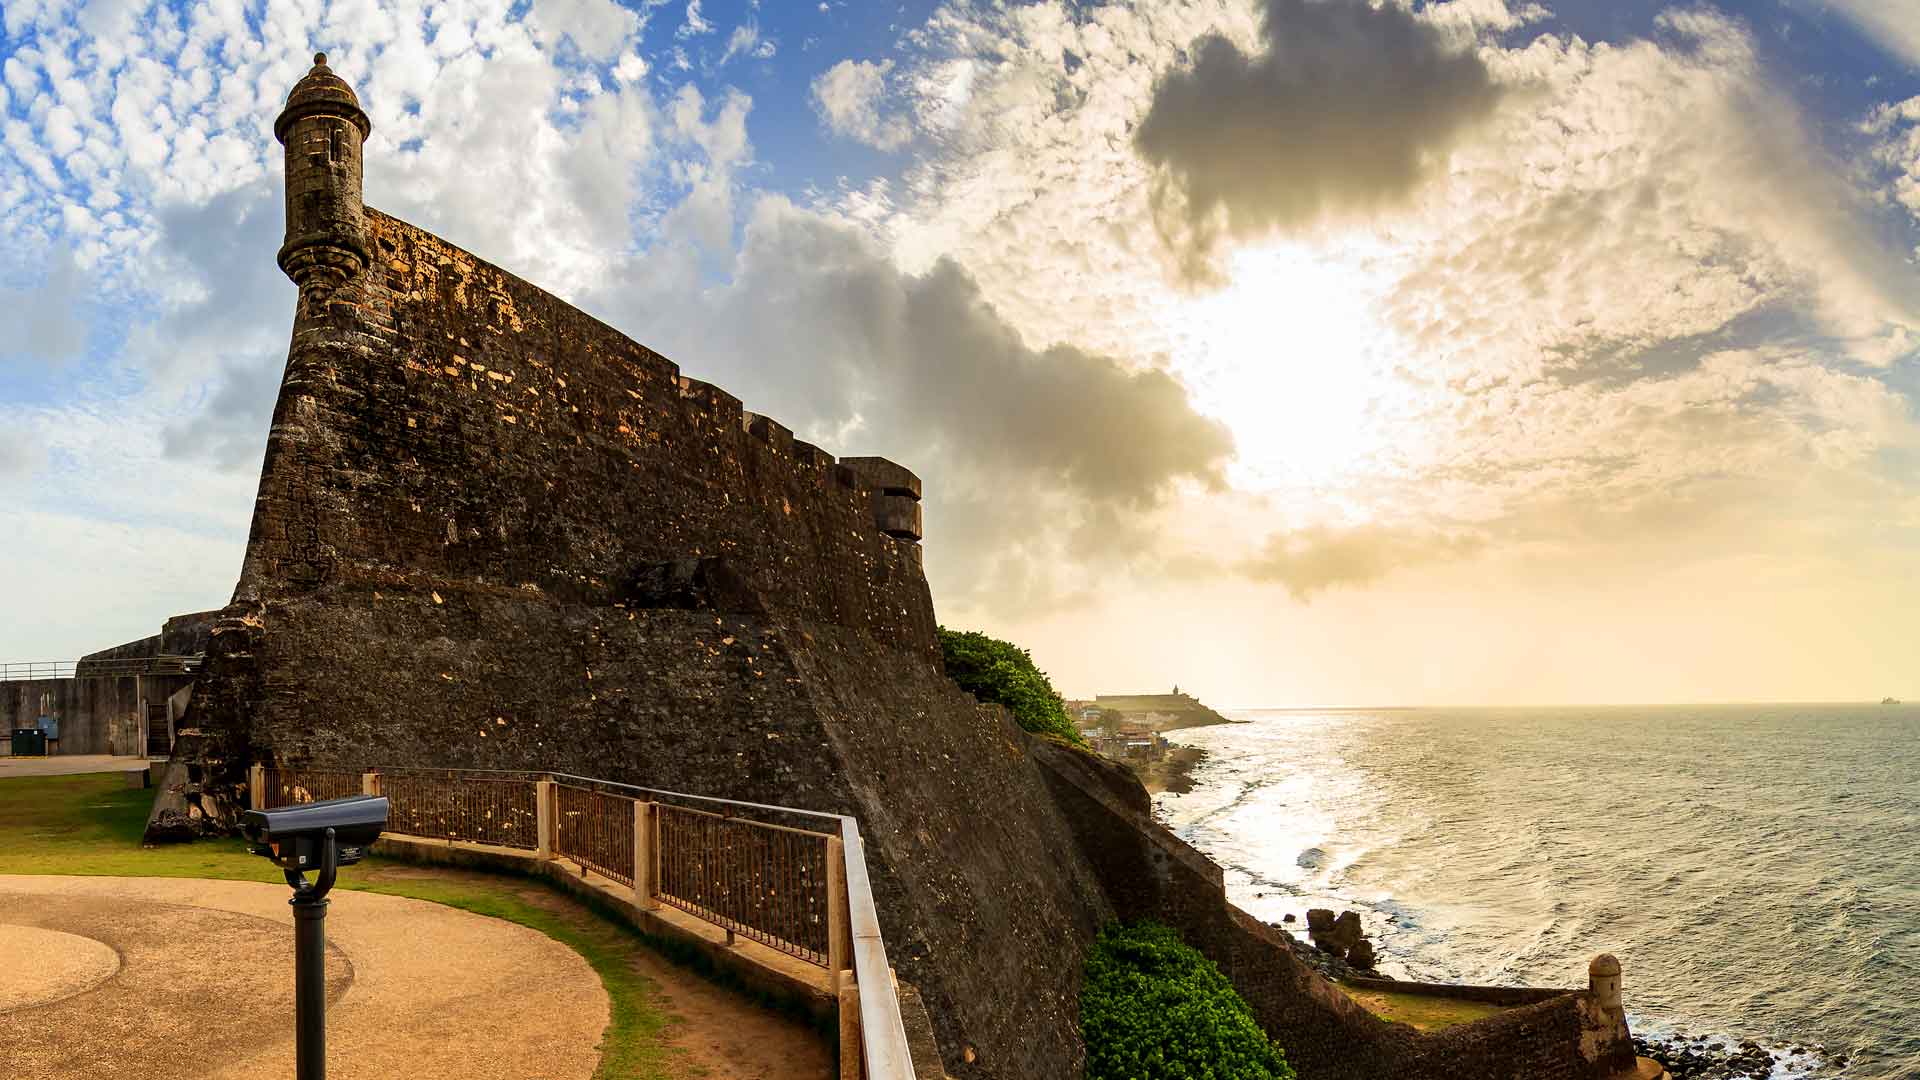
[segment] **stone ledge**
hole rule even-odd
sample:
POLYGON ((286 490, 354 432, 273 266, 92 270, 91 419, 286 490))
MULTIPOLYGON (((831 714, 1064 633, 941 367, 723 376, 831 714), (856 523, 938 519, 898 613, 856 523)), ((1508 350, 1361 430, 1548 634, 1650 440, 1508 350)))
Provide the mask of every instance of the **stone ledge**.
POLYGON ((1510 1006, 1530 1005, 1578 992, 1572 989, 1463 985, 1414 982, 1385 978, 1350 976, 1338 985, 1361 989, 1510 1006))

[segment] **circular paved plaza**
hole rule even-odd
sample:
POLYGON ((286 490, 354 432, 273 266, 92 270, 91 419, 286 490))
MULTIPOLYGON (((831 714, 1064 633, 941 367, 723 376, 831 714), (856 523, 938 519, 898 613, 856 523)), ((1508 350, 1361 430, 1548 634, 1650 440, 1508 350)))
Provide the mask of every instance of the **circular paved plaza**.
MULTIPOLYGON (((201 1078, 208 1080, 282 1080, 293 1075, 293 925, 285 885, 187 879, 0 876, 0 1077, 18 1080, 88 1077, 201 1078)), ((534 930, 423 901, 336 889, 328 915, 329 1080, 405 1076, 418 1079, 506 1080, 590 1078, 609 1007, 599 979, 579 954, 534 930)))

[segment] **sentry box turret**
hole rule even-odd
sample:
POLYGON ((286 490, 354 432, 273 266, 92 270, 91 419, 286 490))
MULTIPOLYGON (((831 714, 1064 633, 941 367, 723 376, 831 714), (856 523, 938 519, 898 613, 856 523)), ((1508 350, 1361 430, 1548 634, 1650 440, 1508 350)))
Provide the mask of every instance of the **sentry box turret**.
POLYGON ((390 804, 385 797, 363 795, 245 812, 240 823, 252 853, 266 857, 287 872, 324 871, 328 862, 340 867, 358 862, 386 826, 390 804), (328 860, 329 832, 334 850, 332 859, 328 860))

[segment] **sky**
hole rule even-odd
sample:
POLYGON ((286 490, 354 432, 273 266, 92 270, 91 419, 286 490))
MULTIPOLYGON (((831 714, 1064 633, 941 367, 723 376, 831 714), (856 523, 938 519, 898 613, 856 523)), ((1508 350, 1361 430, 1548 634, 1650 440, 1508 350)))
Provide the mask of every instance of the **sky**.
POLYGON ((0 0, 0 498, 11 511, 0 541, 0 660, 66 659, 154 632, 167 615, 226 604, 237 576, 295 296, 272 262, 283 224, 273 115, 319 49, 369 111, 365 199, 563 296, 834 453, 888 455, 925 481, 925 562, 941 621, 1020 642, 1069 696, 1182 687, 1219 706, 1613 703, 1920 698, 1920 0, 1762 0, 1714 5, 1615 0, 1146 0, 862 3, 858 0, 448 0, 423 6, 375 0, 0 0))

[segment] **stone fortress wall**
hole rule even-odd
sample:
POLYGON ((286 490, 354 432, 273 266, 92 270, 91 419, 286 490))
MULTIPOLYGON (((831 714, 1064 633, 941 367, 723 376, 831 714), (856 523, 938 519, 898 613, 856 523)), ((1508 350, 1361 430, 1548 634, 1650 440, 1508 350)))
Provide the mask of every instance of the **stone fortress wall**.
POLYGON ((235 600, 216 627, 190 717, 194 807, 220 820, 242 804, 246 763, 551 769, 719 796, 854 813, 861 819, 890 959, 926 999, 956 1077, 1076 1076, 1080 1054, 1075 1017, 1080 949, 1109 913, 1007 717, 962 694, 941 672, 932 605, 919 558, 918 479, 881 458, 835 459, 565 302, 420 229, 361 205, 353 181, 360 125, 345 85, 318 66, 288 103, 289 239, 280 260, 302 289, 235 600))
MULTIPOLYGON (((279 261, 301 290, 240 581, 216 626, 186 725, 196 809, 219 822, 243 804, 247 764, 555 769, 724 797, 851 813, 860 818, 890 961, 926 998, 949 1073, 962 1080, 1066 1080, 1081 1073, 1077 1002, 1082 952, 1103 923, 1137 906, 1055 773, 1064 767, 998 709, 981 707, 943 675, 919 548, 918 480, 905 468, 875 457, 837 460, 565 302, 424 231, 360 204, 360 149, 367 125, 351 90, 321 63, 296 87, 277 128, 287 146, 289 236, 279 261)), ((1199 878, 1162 893, 1170 920, 1186 905, 1230 921, 1223 896, 1199 878)), ((1409 1072, 1384 1049, 1328 1076, 1446 1076, 1426 1059, 1409 1072)), ((1284 949, 1229 970, 1252 973, 1265 963, 1304 987, 1315 977, 1284 949)), ((1312 1045, 1341 1043, 1338 1026, 1312 1045)))

